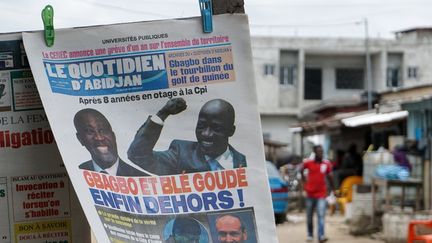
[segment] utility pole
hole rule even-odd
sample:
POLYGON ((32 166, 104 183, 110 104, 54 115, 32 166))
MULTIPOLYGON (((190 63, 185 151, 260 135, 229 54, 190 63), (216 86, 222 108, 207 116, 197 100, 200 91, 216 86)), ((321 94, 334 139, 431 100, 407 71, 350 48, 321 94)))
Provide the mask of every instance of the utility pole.
POLYGON ((371 62, 369 46, 369 42, 368 23, 368 19, 366 18, 364 19, 365 33, 365 45, 366 65, 366 71, 367 91, 367 96, 368 106, 368 110, 370 110, 373 108, 372 105, 372 79, 371 66, 371 62))

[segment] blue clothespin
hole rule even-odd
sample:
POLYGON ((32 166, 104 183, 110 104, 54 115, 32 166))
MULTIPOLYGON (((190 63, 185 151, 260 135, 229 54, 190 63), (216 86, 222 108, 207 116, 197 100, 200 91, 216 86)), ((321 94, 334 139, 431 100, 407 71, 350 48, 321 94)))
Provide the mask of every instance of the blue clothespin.
POLYGON ((206 33, 210 33, 213 31, 212 18, 212 4, 211 0, 199 0, 200 8, 201 12, 201 16, 203 25, 203 32, 206 33))
POLYGON ((44 25, 44 32, 45 42, 48 47, 51 47, 54 43, 54 38, 55 36, 53 22, 54 11, 51 5, 47 5, 42 11, 41 16, 42 14, 42 18, 44 25))

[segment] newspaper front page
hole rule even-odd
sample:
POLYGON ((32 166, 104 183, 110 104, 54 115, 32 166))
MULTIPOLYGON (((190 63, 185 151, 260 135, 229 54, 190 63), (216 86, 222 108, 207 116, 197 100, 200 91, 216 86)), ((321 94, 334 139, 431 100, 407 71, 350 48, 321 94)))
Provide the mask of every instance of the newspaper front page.
POLYGON ((262 139, 253 72, 247 15, 213 15, 214 32, 207 34, 202 33, 201 18, 192 18, 57 30, 54 47, 46 47, 42 31, 23 33, 25 46, 36 82, 62 157, 87 217, 99 242, 225 242, 231 238, 241 242, 277 242, 271 200, 265 168, 262 139))
POLYGON ((48 242, 53 243, 88 242, 90 238, 90 231, 83 212, 78 201, 59 153, 32 75, 21 38, 21 34, 1 34, 0 39, 0 170, 0 243, 31 243, 48 242))

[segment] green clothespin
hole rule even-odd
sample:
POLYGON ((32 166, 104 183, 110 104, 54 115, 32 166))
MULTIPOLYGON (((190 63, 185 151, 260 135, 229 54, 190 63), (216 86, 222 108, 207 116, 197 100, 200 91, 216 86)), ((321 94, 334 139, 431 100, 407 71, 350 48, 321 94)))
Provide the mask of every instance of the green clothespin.
POLYGON ((44 34, 46 45, 49 47, 53 46, 54 42, 55 33, 54 30, 53 21, 54 11, 51 5, 47 5, 42 11, 41 16, 42 14, 42 19, 44 23, 44 34))

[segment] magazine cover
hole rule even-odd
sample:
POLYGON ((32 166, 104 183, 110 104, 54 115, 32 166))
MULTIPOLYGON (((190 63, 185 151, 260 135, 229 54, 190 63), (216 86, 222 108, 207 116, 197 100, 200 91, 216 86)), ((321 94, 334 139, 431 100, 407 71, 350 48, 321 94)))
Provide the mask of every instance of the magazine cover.
POLYGON ((0 39, 0 189, 0 243, 77 242, 90 242, 90 230, 69 178, 58 150, 33 78, 21 38, 21 34, 1 34, 0 39))
POLYGON ((42 101, 67 170, 91 226, 99 242, 232 242, 277 242, 271 200, 266 173, 262 138, 253 72, 248 22, 246 15, 213 15, 214 32, 207 34, 202 32, 201 18, 194 18, 134 23, 56 30, 54 46, 45 46, 43 31, 23 33, 25 47, 42 101))

